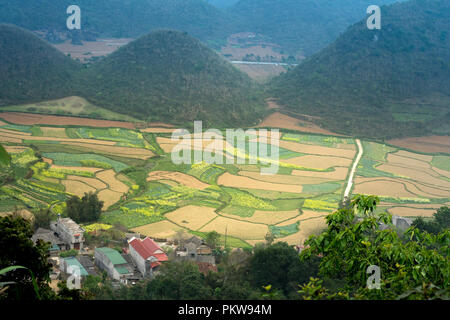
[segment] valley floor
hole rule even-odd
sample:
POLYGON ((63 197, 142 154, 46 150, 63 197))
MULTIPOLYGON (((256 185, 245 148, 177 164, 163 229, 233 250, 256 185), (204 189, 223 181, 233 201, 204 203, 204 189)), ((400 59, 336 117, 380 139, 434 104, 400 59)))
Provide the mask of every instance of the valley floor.
MULTIPOLYGON (((438 207, 450 204, 450 155, 417 153, 394 146, 344 137, 289 131, 279 135, 279 171, 273 175, 261 175, 262 166, 260 157, 257 164, 250 164, 244 150, 234 147, 234 154, 245 160, 243 164, 209 164, 204 162, 176 165, 171 161, 171 152, 178 144, 171 139, 172 127, 137 128, 134 122, 118 122, 54 116, 20 115, 12 113, 0 113, 0 141, 12 155, 15 181, 0 185, 0 213, 12 212, 16 206, 30 211, 50 206, 55 213, 64 213, 64 201, 72 195, 82 195, 86 192, 94 192, 105 203, 100 222, 104 224, 122 223, 129 229, 154 238, 165 239, 173 237, 180 229, 201 237, 214 230, 227 237, 227 244, 236 247, 247 247, 263 241, 267 233, 272 233, 278 241, 285 241, 291 244, 300 244, 312 234, 322 231, 326 226, 325 217, 338 208, 339 202, 348 194, 377 194, 382 200, 378 210, 406 217, 431 217, 438 207)), ((211 142, 205 140, 195 146, 206 146, 211 142)), ((287 120, 293 125, 299 124, 292 119, 287 120)), ((267 121, 260 126, 270 127, 267 121)), ((248 141, 256 141, 257 134, 248 141)), ((223 157, 232 156, 224 152, 223 157)))

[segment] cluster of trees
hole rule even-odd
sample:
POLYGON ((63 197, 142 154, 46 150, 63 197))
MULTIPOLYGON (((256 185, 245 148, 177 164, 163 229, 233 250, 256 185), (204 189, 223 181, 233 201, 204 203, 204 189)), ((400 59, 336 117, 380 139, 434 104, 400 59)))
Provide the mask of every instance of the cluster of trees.
POLYGON ((438 234, 450 228, 450 208, 446 207, 442 207, 437 210, 437 212, 433 214, 433 219, 430 221, 425 219, 419 216, 413 223, 416 228, 422 231, 425 231, 431 234, 438 234))
POLYGON ((66 201, 66 212, 68 216, 73 220, 78 223, 87 223, 97 221, 100 217, 104 203, 98 199, 97 195, 91 192, 84 195, 81 199, 75 195, 66 201))

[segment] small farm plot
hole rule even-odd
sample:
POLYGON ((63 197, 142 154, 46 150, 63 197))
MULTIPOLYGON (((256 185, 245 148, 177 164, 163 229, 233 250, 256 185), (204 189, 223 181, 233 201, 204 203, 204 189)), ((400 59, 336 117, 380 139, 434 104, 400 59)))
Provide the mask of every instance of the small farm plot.
POLYGON ((269 229, 267 225, 259 224, 252 223, 223 217, 218 217, 213 220, 198 231, 204 232, 208 232, 215 231, 221 234, 227 234, 235 237, 240 239, 251 240, 264 239, 265 235, 268 233, 269 229))
POLYGON ((173 222, 178 225, 186 228, 192 230, 197 230, 201 227, 205 225, 213 219, 217 217, 217 215, 214 208, 195 206, 190 205, 185 207, 180 208, 172 212, 165 214, 165 218, 173 222))
POLYGON ((187 230, 169 221, 165 220, 163 221, 137 227, 132 229, 133 232, 137 232, 145 236, 161 239, 167 239, 171 238, 175 235, 178 230, 187 230))
POLYGON ((120 172, 128 167, 126 164, 116 161, 104 156, 96 154, 91 154, 63 153, 43 153, 42 155, 47 158, 52 160, 55 165, 66 166, 80 167, 84 166, 89 167, 93 167, 105 169, 109 169, 113 168, 115 171, 120 172))

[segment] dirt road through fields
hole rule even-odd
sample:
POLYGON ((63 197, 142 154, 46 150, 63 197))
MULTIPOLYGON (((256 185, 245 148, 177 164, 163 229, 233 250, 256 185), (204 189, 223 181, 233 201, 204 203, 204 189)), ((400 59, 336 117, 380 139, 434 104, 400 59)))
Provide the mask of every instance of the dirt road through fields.
POLYGON ((344 199, 348 198, 349 195, 353 184, 354 175, 355 173, 360 160, 361 160, 363 153, 363 148, 360 140, 358 139, 354 140, 356 141, 358 148, 358 154, 354 162, 350 173, 348 179, 347 186, 344 193, 344 199))

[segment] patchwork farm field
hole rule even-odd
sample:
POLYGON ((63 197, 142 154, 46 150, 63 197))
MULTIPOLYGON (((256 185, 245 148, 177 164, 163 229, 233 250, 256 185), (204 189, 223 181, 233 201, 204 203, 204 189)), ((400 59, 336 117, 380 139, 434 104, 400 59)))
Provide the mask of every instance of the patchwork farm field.
MULTIPOLYGON (((105 228, 119 222, 129 229, 159 239, 172 238, 179 229, 203 237, 210 231, 218 231, 230 246, 246 247, 264 241, 269 231, 277 241, 285 241, 291 244, 300 244, 312 234, 320 232, 326 227, 326 216, 338 208, 344 194, 351 168, 359 150, 354 139, 301 132, 283 131, 279 139, 280 159, 275 161, 279 168, 275 175, 263 175, 260 170, 268 165, 250 163, 251 158, 245 157, 242 149, 236 148, 217 154, 225 159, 237 155, 245 163, 233 164, 210 164, 200 161, 193 164, 173 164, 170 153, 178 143, 170 139, 173 129, 163 125, 139 129, 130 122, 125 122, 27 114, 0 112, 0 141, 12 156, 12 179, 3 179, 0 185, 0 214, 8 214, 16 208, 30 212, 49 207, 53 212, 64 214, 65 201, 73 195, 82 196, 86 192, 94 192, 104 203, 104 211, 97 225, 105 228)), ((450 205, 450 156, 446 154, 420 154, 396 147, 363 140, 363 155, 357 166, 353 183, 352 193, 372 194, 380 196, 382 203, 377 210, 407 217, 429 217, 441 206, 450 205)), ((198 151, 209 147, 211 139, 191 143, 198 151)), ((253 136, 247 141, 254 141, 258 136, 253 136)))

